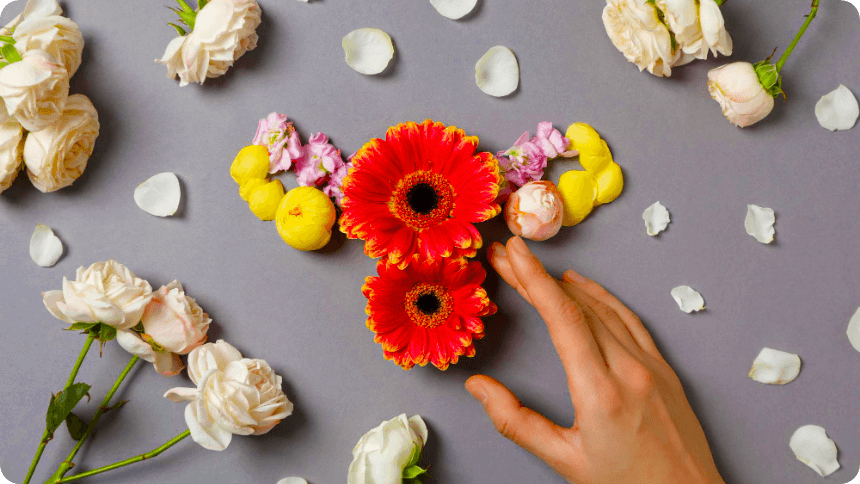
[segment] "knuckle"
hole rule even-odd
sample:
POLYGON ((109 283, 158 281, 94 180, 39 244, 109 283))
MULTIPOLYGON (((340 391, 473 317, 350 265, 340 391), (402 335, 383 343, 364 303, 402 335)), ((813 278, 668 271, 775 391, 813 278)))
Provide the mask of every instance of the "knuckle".
POLYGON ((639 363, 630 366, 625 372, 625 379, 633 393, 640 396, 646 396, 651 394, 655 388, 654 376, 651 370, 644 365, 639 363))
POLYGON ((516 426, 510 418, 505 417, 497 420, 494 423, 496 430, 503 436, 508 439, 512 441, 516 441, 517 437, 517 433, 516 426))
POLYGON ((594 395, 596 398, 591 399, 593 409, 601 414, 608 416, 613 416, 619 414, 623 408, 623 397, 621 389, 614 381, 606 381, 598 387, 594 395))

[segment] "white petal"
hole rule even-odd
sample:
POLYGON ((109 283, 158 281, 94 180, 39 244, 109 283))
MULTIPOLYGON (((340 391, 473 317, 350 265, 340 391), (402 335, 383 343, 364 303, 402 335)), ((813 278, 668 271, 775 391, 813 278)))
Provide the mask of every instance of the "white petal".
POLYGON ((844 130, 852 129, 860 115, 860 107, 856 98, 852 92, 846 87, 840 84, 838 88, 820 98, 815 107, 815 112, 817 120, 822 127, 831 131, 844 130))
POLYGON ((344 50, 346 63, 353 69, 360 73, 367 75, 374 75, 383 72, 394 55, 394 48, 391 37, 384 31, 374 28, 362 28, 353 31, 346 35, 341 42, 344 50))
POLYGON ((450 19, 459 19, 470 13, 475 7, 477 3, 477 0, 430 0, 431 5, 442 15, 450 19))
POLYGON ((773 209, 750 204, 748 207, 745 223, 746 232, 761 243, 767 244, 771 243, 774 239, 775 230, 773 226, 775 222, 775 217, 773 209))
POLYGON ((668 210, 658 201, 657 201, 646 209, 643 214, 643 218, 645 222, 647 233, 651 236, 655 236, 666 229, 670 221, 670 216, 668 210))
POLYGON ((32 260, 38 265, 42 267, 53 267, 63 254, 63 246, 60 240, 48 226, 39 223, 36 227, 31 237, 29 250, 32 260))
POLYGON ((854 348, 858 351, 860 351, 860 309, 859 307, 850 320, 848 326, 847 333, 849 340, 854 348))
POLYGON ((494 46, 476 63, 476 85, 485 93, 497 97, 507 96, 517 89, 519 82, 519 68, 517 58, 511 50, 503 46, 494 46))
POLYGON ((134 192, 134 199, 137 205, 143 210, 155 216, 164 217, 172 215, 177 211, 181 197, 180 185, 178 179, 174 173, 170 172, 165 172, 154 176, 137 186, 134 192))
POLYGON ((799 428, 791 437, 789 446, 799 460, 817 472, 820 476, 825 477, 831 474, 841 467, 837 460, 837 448, 834 442, 827 437, 825 429, 815 425, 806 425, 799 428))
MULTIPOLYGON (((288 477, 278 481, 277 484, 308 484, 308 482, 304 479, 300 477, 288 477)), ((308 1, 306 0, 300 0, 303 1, 308 1)))
POLYGON ((754 380, 762 383, 783 385, 791 382, 798 376, 801 366, 801 361, 798 355, 768 348, 763 348, 754 361, 748 376, 754 380))
POLYGON ((428 437, 429 432, 425 422, 423 420, 419 415, 414 415, 408 419, 409 426, 416 432, 421 439, 424 444, 426 444, 428 437))
POLYGON ((700 293, 689 287, 691 286, 683 285, 674 288, 671 290, 671 294, 681 310, 687 313, 690 313, 694 311, 700 311, 705 309, 704 300, 700 293))

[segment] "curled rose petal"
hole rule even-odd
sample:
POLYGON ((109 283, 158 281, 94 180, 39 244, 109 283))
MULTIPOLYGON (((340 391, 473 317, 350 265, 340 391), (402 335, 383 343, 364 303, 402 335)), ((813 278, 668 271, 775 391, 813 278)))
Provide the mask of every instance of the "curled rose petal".
MULTIPOLYGON (((308 484, 306 480, 300 477, 288 477, 278 481, 277 484, 308 484)), ((303 1, 308 1, 306 0, 300 0, 303 1)))
POLYGON ((476 84, 484 93, 496 97, 503 97, 511 94, 517 89, 519 82, 519 67, 517 59, 513 52, 508 48, 503 46, 495 46, 488 50, 486 54, 480 58, 476 65, 476 84))
POLYGON ((768 348, 763 348, 754 361, 748 376, 759 383, 784 385, 795 380, 799 374, 801 367, 801 361, 798 355, 768 348))
POLYGON ((342 44, 345 54, 346 63, 357 72, 367 75, 374 75, 383 72, 388 65, 394 54, 394 48, 391 37, 385 32, 376 28, 362 28, 355 30, 343 37, 342 44))
POLYGON ((767 244, 771 243, 774 239, 775 230, 773 226, 775 222, 775 217, 773 209, 750 204, 748 207, 747 215, 745 221, 745 228, 747 233, 752 236, 761 243, 767 244))
POLYGON ((805 425, 796 430, 790 440, 789 446, 799 460, 811 468, 822 477, 826 477, 840 468, 837 458, 838 451, 835 442, 827 437, 825 429, 815 425, 805 425))
POLYGON ((689 286, 684 285, 673 288, 671 294, 681 310, 689 314, 695 311, 700 311, 705 309, 704 300, 700 293, 689 286))
POLYGON ((48 226, 40 224, 36 226, 31 238, 29 250, 32 260, 38 265, 42 267, 53 267, 63 254, 63 246, 60 240, 48 226))
POLYGON ((650 236, 656 236, 666 228, 670 222, 670 215, 667 209, 658 201, 657 201, 646 209, 643 214, 643 218, 645 222, 647 234, 650 236))
POLYGON ((850 342, 855 349, 860 353, 860 309, 859 307, 850 320, 848 325, 847 334, 850 342))
POLYGON ((155 175, 144 182, 137 186, 134 192, 134 199, 137 205, 143 210, 155 216, 164 217, 175 214, 178 208, 181 197, 181 192, 178 179, 174 173, 170 172, 166 172, 155 175))
POLYGON ((860 115, 860 106, 854 94, 846 87, 840 84, 838 88, 820 98, 815 107, 815 112, 817 120, 822 127, 831 131, 844 130, 852 129, 860 115))
POLYGON ((469 14, 474 9, 477 4, 477 0, 430 0, 431 5, 443 16, 454 20, 459 19, 469 14))

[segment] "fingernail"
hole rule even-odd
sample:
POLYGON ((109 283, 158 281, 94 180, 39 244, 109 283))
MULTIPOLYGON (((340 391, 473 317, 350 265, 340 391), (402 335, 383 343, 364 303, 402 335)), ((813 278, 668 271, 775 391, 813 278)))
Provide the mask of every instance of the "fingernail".
POLYGON ((587 282, 587 279, 578 273, 572 270, 567 270, 564 274, 564 278, 570 282, 575 283, 583 283, 587 282))
POLYGON ((466 390, 477 400, 481 403, 484 404, 486 400, 486 394, 484 390, 483 385, 474 379, 468 379, 465 385, 466 390))
POLYGON ((507 251, 503 245, 498 242, 494 242, 491 246, 490 251, 491 249, 491 257, 507 257, 507 251))

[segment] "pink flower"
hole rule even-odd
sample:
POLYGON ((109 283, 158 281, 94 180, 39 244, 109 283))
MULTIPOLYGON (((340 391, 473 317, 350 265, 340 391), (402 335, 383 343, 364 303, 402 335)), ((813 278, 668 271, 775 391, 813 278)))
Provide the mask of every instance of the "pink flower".
POLYGON ((286 116, 278 113, 271 113, 267 118, 259 121, 258 129, 253 140, 253 144, 267 147, 270 158, 269 174, 283 170, 289 170, 293 162, 297 162, 302 157, 302 147, 299 136, 292 123, 288 121, 286 116))
POLYGON ((547 157, 537 144, 529 140, 530 133, 527 131, 518 139, 512 147, 505 151, 498 152, 499 163, 506 179, 515 186, 520 187, 531 181, 536 181, 542 178, 544 169, 547 165, 547 157))
POLYGON ((303 148, 303 157, 296 162, 297 180, 300 186, 322 187, 322 191, 327 195, 336 199, 339 204, 343 197, 342 188, 343 181, 351 167, 351 163, 344 163, 341 152, 332 145, 326 135, 322 133, 315 133, 303 148))
POLYGON ((579 153, 575 150, 566 150, 570 143, 569 139, 563 136, 560 131, 554 128, 550 122, 539 122, 536 135, 531 141, 539 147, 548 160, 561 156, 567 158, 575 156, 579 153))

